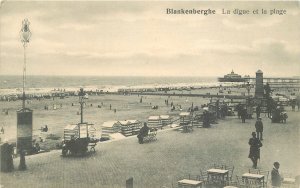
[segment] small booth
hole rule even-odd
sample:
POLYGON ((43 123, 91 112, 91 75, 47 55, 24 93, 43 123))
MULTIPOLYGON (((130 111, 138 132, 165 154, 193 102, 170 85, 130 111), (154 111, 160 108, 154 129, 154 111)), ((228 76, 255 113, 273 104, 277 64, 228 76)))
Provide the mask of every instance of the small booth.
POLYGON ((162 127, 162 122, 160 116, 150 116, 148 119, 148 127, 151 128, 155 128, 157 129, 162 127))

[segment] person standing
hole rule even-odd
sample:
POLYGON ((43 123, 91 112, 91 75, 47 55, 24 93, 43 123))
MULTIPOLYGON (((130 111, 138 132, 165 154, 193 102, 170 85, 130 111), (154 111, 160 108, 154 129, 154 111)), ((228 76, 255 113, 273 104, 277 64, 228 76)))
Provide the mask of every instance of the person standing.
POLYGON ((263 124, 261 120, 261 118, 258 118, 255 124, 255 125, 257 136, 258 139, 263 140, 263 124))
POLYGON ((257 119, 260 118, 261 109, 260 105, 257 105, 256 110, 257 119))
POLYGON ((148 135, 149 129, 149 127, 148 127, 146 122, 144 122, 144 125, 140 130, 139 134, 137 135, 139 143, 142 144, 143 144, 143 138, 148 135))
POLYGON ((241 113, 242 124, 243 123, 245 123, 245 119, 247 118, 247 111, 246 107, 243 107, 241 113))
POLYGON ((248 143, 250 146, 249 156, 248 156, 251 160, 253 164, 253 168, 257 168, 257 162, 259 158, 260 160, 260 147, 262 147, 262 144, 260 140, 256 137, 256 133, 254 132, 252 132, 252 138, 250 138, 248 143))
POLYGON ((271 172, 271 178, 272 188, 279 188, 281 186, 281 182, 283 179, 279 173, 279 170, 278 170, 280 166, 279 162, 274 162, 272 171, 271 172))

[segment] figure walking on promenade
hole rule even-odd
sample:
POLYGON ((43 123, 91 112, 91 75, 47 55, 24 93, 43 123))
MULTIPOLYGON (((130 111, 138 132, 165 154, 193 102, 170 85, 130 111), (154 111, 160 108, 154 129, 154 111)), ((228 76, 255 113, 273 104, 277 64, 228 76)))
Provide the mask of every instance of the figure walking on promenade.
POLYGON ((256 133, 254 132, 252 132, 252 138, 250 138, 248 143, 250 146, 249 156, 248 156, 251 160, 253 164, 253 168, 257 168, 257 162, 259 158, 260 160, 260 147, 262 147, 262 144, 260 140, 256 137, 256 133))
POLYGON ((243 107, 241 113, 242 124, 243 123, 245 123, 245 120, 247 116, 247 111, 246 107, 243 107))
POLYGON ((146 122, 144 122, 144 125, 140 130, 139 134, 137 136, 140 144, 143 144, 143 141, 144 137, 148 135, 149 127, 148 127, 146 122))
POLYGON ((283 179, 279 173, 279 170, 278 170, 280 166, 279 162, 274 162, 272 171, 271 172, 271 178, 272 188, 279 188, 281 186, 281 182, 283 179))
POLYGON ((261 109, 260 105, 257 105, 256 109, 256 113, 257 117, 256 115, 257 119, 260 118, 261 109))
POLYGON ((255 124, 255 125, 257 136, 258 139, 263 140, 263 124, 261 120, 261 118, 258 118, 255 124))

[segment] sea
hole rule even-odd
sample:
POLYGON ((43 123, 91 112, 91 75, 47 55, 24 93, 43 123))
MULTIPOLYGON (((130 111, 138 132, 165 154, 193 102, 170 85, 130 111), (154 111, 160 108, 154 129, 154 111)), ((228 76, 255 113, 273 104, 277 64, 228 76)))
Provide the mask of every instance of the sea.
MULTIPOLYGON (((27 76, 25 83, 26 93, 46 93, 50 92, 64 89, 66 91, 77 91, 81 88, 94 91, 99 90, 111 92, 115 92, 119 89, 157 88, 168 87, 173 87, 177 88, 184 87, 212 87, 222 85, 231 84, 233 83, 222 83, 218 82, 217 77, 151 77, 129 76, 60 76, 27 76)), ((23 85, 23 81, 22 76, 8 76, 0 75, 0 95, 19 94, 22 90, 23 85)))

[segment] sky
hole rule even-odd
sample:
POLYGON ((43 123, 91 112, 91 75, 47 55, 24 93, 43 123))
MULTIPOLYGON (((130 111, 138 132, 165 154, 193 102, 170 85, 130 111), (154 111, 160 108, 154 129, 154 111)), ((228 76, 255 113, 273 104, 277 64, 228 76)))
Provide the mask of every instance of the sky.
POLYGON ((235 2, 178 2, 148 2, 138 1, 134 2, 102 1, 67 1, 63 2, 55 1, 29 1, 25 2, 11 1, 5 1, 1 3, 0 14, 0 75, 22 75, 24 50, 19 36, 23 19, 27 18, 30 22, 31 38, 26 50, 27 60, 27 75, 73 75, 106 76, 221 76, 228 73, 233 69, 237 74, 255 76, 256 71, 260 69, 268 76, 279 76, 283 77, 300 76, 300 2, 235 2), (233 11, 235 9, 245 10, 266 9, 286 10, 286 15, 252 15, 221 14, 223 8, 233 11), (166 8, 181 9, 216 9, 216 15, 174 15, 166 14, 166 8))

